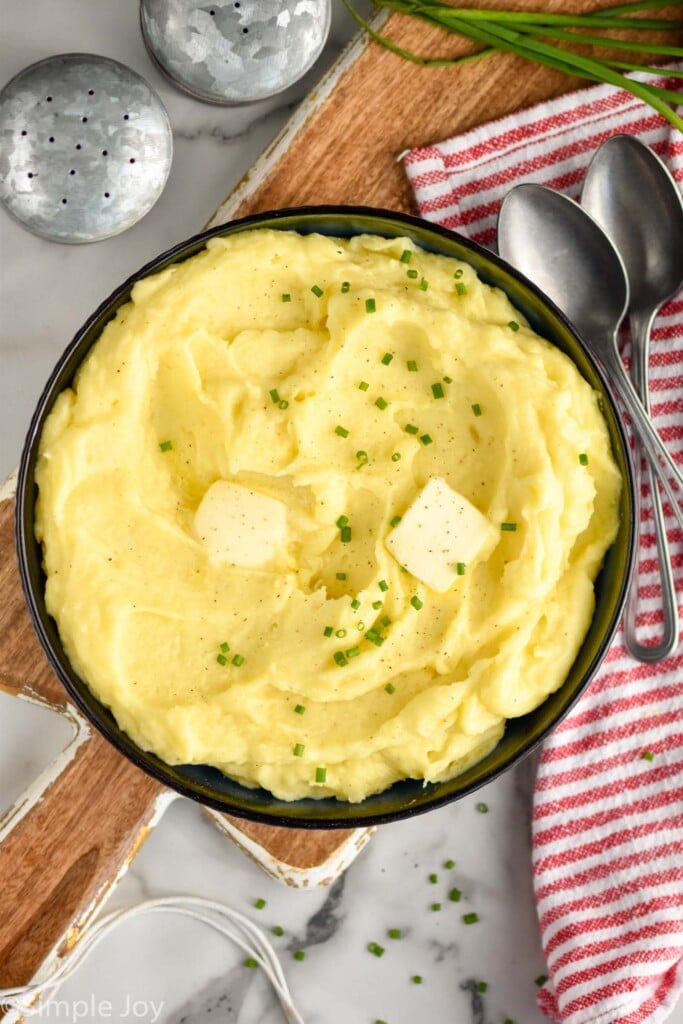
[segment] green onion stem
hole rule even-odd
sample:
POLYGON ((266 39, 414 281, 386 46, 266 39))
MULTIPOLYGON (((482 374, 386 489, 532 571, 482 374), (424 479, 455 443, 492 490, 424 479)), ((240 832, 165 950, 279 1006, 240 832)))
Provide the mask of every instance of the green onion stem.
POLYGON ((683 56, 683 48, 677 47, 651 44, 608 37, 596 36, 564 30, 544 27, 539 30, 538 26, 530 24, 526 25, 516 25, 514 30, 528 34, 533 34, 534 38, 540 36, 569 41, 581 44, 600 46, 608 46, 612 48, 629 50, 635 52, 643 52, 666 56, 678 57, 683 56))
MULTIPOLYGON (((621 8, 600 10, 584 14, 563 14, 538 11, 518 11, 498 8, 484 9, 479 7, 463 8, 449 7, 440 0, 378 0, 378 4, 406 13, 437 18, 444 26, 459 20, 482 22, 489 21, 513 26, 519 23, 580 27, 584 26, 630 30, 644 29, 656 31, 679 27, 677 23, 669 19, 624 19, 621 15, 645 8, 639 3, 625 5, 621 8)), ((670 0, 660 6, 673 6, 670 0)))

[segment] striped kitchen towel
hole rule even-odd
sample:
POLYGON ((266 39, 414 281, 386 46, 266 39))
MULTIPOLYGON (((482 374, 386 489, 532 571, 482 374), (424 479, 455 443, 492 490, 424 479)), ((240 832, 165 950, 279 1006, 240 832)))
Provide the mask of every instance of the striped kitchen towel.
MULTIPOLYGON (((670 1017, 683 988, 683 650, 657 665, 639 664, 629 657, 620 629, 601 669, 577 706, 543 746, 535 788, 533 822, 533 877, 541 935, 550 977, 539 991, 539 1006, 559 1024, 660 1024, 670 1017)), ((615 133, 635 134, 662 158, 683 187, 683 138, 659 115, 627 93, 600 84, 477 128, 448 141, 410 151, 404 163, 422 216, 494 247, 498 207, 507 190, 520 182, 535 181, 579 198, 587 164, 598 145, 615 133)), ((683 465, 683 297, 679 296, 663 309, 654 326, 651 365, 652 414, 657 428, 677 460, 683 465)), ((639 560, 641 637, 655 640, 661 621, 651 510, 645 502, 639 560)), ((679 601, 683 601, 683 534, 664 502, 679 601)), ((675 90, 681 79, 663 77, 651 79, 675 90)))

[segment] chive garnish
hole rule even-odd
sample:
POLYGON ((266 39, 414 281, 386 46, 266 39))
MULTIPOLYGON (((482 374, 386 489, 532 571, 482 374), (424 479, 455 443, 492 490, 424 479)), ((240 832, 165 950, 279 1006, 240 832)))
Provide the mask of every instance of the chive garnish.
POLYGON ((466 564, 462 562, 458 562, 456 565, 456 572, 459 577, 465 575, 466 569, 466 564))
POLYGON ((381 622, 382 626, 387 627, 391 624, 392 620, 387 616, 386 615, 382 618, 381 622))
POLYGON ((456 280, 462 278, 464 271, 460 268, 454 272, 454 277, 456 280))
POLYGON ((380 957, 385 953, 384 947, 373 941, 368 944, 367 948, 369 952, 378 957, 380 957))
POLYGON ((387 933, 389 938, 396 940, 401 938, 401 930, 397 928, 390 928, 387 933))
POLYGON ((378 600, 372 603, 372 607, 374 610, 378 610, 382 608, 383 604, 382 600, 378 600))
POLYGON ((298 950, 293 953, 293 958, 298 961, 303 961, 305 958, 305 952, 302 950, 298 950))
POLYGON ((216 659, 218 663, 222 665, 226 665, 227 663, 227 658, 222 654, 218 654, 216 659))
POLYGON ((378 631, 373 627, 365 633, 365 637, 372 643, 376 646, 380 647, 384 643, 384 639, 378 631))
POLYGON ((654 753, 650 751, 646 751, 641 754, 641 758, 650 762, 653 761, 654 757, 654 753))
POLYGON ((510 321, 507 326, 513 331, 516 332, 520 330, 520 324, 514 321, 510 321))
POLYGON ((462 894, 458 888, 452 888, 449 893, 449 900, 456 902, 460 902, 462 894))
POLYGON ((293 755, 297 757, 302 757, 305 749, 304 744, 298 743, 293 747, 293 755))
POLYGON ((409 372, 418 372, 418 363, 414 360, 407 360, 407 368, 409 372))
POLYGON ((425 434, 420 436, 420 440, 422 444, 426 446, 432 443, 433 440, 429 434, 425 434))
POLYGON ((241 667, 245 660, 243 656, 239 654, 235 654, 232 659, 232 663, 237 667, 241 667))
POLYGON ((467 294, 467 288, 465 284, 461 282, 457 282, 455 288, 456 292, 459 296, 463 296, 467 294))
POLYGON ((435 912, 440 911, 442 906, 441 903, 437 902, 431 904, 431 910, 435 912))
POLYGON ((581 453, 578 457, 579 463, 583 466, 588 465, 589 461, 588 455, 585 453, 581 453))
POLYGON ((361 607, 361 602, 357 599, 352 599, 351 604, 352 609, 356 610, 361 607))
POLYGON ((227 653, 230 649, 229 644, 226 642, 222 642, 220 645, 220 649, 223 653, 227 653))
POLYGON ((386 592, 389 588, 389 586, 388 582, 384 579, 381 579, 378 584, 379 588, 382 592, 386 592))
POLYGON ((388 403, 384 398, 380 396, 374 403, 380 410, 387 409, 388 403))
POLYGON ((415 610, 419 610, 423 607, 423 603, 417 595, 414 595, 411 599, 410 603, 415 610))
POLYGON ((347 666, 348 662, 343 652, 338 650, 334 655, 334 660, 338 666, 342 667, 347 666))
POLYGON ((280 397, 277 389, 273 387, 269 392, 271 399, 274 404, 278 404, 280 400, 280 397))
POLYGON ((347 525, 349 521, 348 517, 342 514, 338 518, 336 522, 336 526, 340 529, 347 525))
POLYGON ((348 429, 347 429, 340 425, 335 428, 335 433, 339 436, 344 438, 348 437, 349 433, 348 429))
POLYGON ((391 695, 395 692, 395 686, 391 683, 387 683, 384 688, 387 693, 391 695))
POLYGON ((476 810, 480 813, 488 813, 489 808, 487 804, 483 802, 479 802, 476 806, 476 810))
POLYGON ((394 452, 391 457, 391 460, 394 462, 400 461, 402 455, 398 452, 394 452))
POLYGON ((315 778, 316 783, 324 783, 326 780, 326 767, 316 767, 315 778))
POLYGON ((365 450, 360 450, 356 452, 356 457, 358 461, 358 464, 355 469, 359 469, 368 464, 369 459, 368 454, 365 450))
POLYGON ((316 284, 316 285, 312 286, 311 288, 311 292, 319 298, 324 294, 322 289, 316 284))
POLYGON ((344 281, 341 285, 341 289, 340 289, 342 293, 348 293, 350 289, 350 282, 346 281, 344 281))
POLYGON ((437 399, 444 398, 445 394, 443 386, 439 381, 431 386, 432 393, 434 398, 437 399))
POLYGON ((356 623, 356 627, 358 631, 363 632, 365 629, 365 623, 361 620, 360 620, 356 623))
POLYGON ((502 522, 501 525, 501 531, 506 532, 516 532, 517 528, 517 524, 514 522, 502 522))
POLYGON ((345 526, 341 528, 340 535, 340 539, 342 543, 347 543, 351 541, 352 533, 350 526, 345 526))
POLYGON ((345 652, 347 659, 350 659, 359 656, 361 652, 359 647, 356 646, 349 649, 345 652))
POLYGON ((397 515, 390 520, 390 525, 393 529, 394 528, 401 522, 402 518, 401 516, 397 515))
POLYGON ((332 636, 333 632, 333 628, 331 626, 326 626, 324 629, 323 634, 326 638, 332 636))
POLYGON ((443 379, 444 382, 448 384, 451 384, 452 382, 452 378, 449 376, 444 376, 443 379))
POLYGON ((414 975, 411 979, 412 983, 417 984, 422 984, 423 980, 422 976, 418 975, 414 975))
POLYGON ((335 575, 336 579, 341 581, 346 580, 347 576, 348 575, 344 572, 337 572, 335 575))
POLYGON ((306 711, 306 707, 300 704, 297 704, 294 709, 295 714, 303 715, 306 711))
POLYGON ((386 352, 382 357, 381 361, 383 365, 389 365, 391 361, 392 361, 394 357, 392 353, 386 352))
POLYGON ((365 302, 365 307, 366 313, 372 313, 376 312, 376 300, 373 298, 368 298, 365 302))
POLYGON ((405 426, 404 430, 412 435, 416 435, 419 431, 419 427, 410 423, 405 426))
POLYGON ((465 924, 470 924, 477 923, 479 920, 478 914, 475 912, 471 912, 462 916, 462 919, 465 924))
POLYGON ((425 291, 428 289, 428 283, 425 278, 421 278, 419 286, 420 290, 425 291))
POLYGON ((278 406, 281 410, 287 409, 289 405, 289 401, 283 399, 279 401, 278 406))
POLYGON ((287 293, 283 293, 281 297, 281 301, 286 303, 291 302, 291 294, 287 293))
POLYGON ((247 958, 243 961, 243 965, 248 968, 254 968, 258 967, 258 962, 253 958, 247 958))
POLYGON ((275 925, 277 926, 273 926, 271 930, 273 934, 277 935, 275 936, 280 936, 284 935, 284 930, 281 926, 275 925))
POLYGON ((347 630, 343 628, 339 628, 335 633, 336 637, 340 638, 344 638, 347 634, 347 630))
POLYGON ((406 264, 410 262, 412 258, 412 251, 407 249, 402 252, 400 259, 400 262, 406 264))
POLYGON ((418 276, 418 271, 415 269, 408 269, 407 274, 408 278, 412 279, 416 279, 418 276))
POLYGON ((480 403, 474 403, 471 407, 474 416, 478 417, 482 415, 482 411, 480 403))
POLYGON ((262 898, 255 899, 253 904, 256 909, 261 909, 265 908, 266 904, 266 900, 262 898))
POLYGON ((172 441, 168 440, 159 443, 159 448, 160 452, 164 453, 172 450, 172 441))
POLYGON ((358 388, 363 391, 367 391, 369 388, 369 382, 363 381, 362 381, 358 383, 358 388))

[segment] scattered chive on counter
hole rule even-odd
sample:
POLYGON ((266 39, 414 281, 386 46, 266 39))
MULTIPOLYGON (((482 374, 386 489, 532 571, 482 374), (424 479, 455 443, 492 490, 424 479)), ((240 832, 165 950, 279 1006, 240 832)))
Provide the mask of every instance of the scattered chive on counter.
POLYGON ((266 904, 266 900, 262 898, 258 898, 254 900, 253 905, 257 909, 261 909, 265 908, 266 904))
POLYGON ((480 813, 488 813, 489 808, 487 804, 483 802, 479 802, 476 806, 476 810, 480 813))
POLYGON ((651 751, 645 751, 641 754, 641 758, 649 762, 652 762, 654 758, 654 753, 651 751))
POLYGON ((381 957, 384 953, 386 949, 376 942, 372 941, 373 942, 368 943, 367 948, 368 951, 377 957, 381 957))
POLYGON ((488 983, 484 981, 479 981, 476 986, 478 992, 485 993, 488 989, 488 983))
POLYGON ((387 932, 388 937, 394 940, 399 940, 402 936, 401 930, 398 928, 390 928, 387 932))
POLYGON ((249 957, 251 958, 246 958, 243 962, 244 966, 251 969, 258 967, 258 963, 256 959, 249 957))
POLYGON ((283 936, 284 934, 284 929, 280 926, 278 925, 274 925, 271 930, 274 935, 279 936, 283 936))
POLYGON ((454 887, 449 892, 449 899, 453 902, 460 902, 462 894, 461 890, 454 887))
POLYGON ((418 985, 423 983, 423 977, 420 975, 413 975, 411 978, 412 983, 418 985))
POLYGON ((429 876, 429 880, 430 884, 437 884, 438 882, 438 875, 435 873, 431 873, 429 876))
POLYGON ((475 912, 470 912, 463 915, 462 918, 463 922, 467 925, 477 923, 479 920, 478 914, 475 912))
POLYGON ((305 958, 305 952, 302 950, 298 950, 293 953, 293 958, 297 961, 303 961, 305 958))
POLYGON ((431 909, 433 912, 437 912, 441 910, 442 909, 442 905, 440 902, 436 902, 431 904, 431 909))
POLYGON ((444 868, 448 870, 452 870, 455 866, 455 861, 451 859, 449 859, 444 862, 444 868))

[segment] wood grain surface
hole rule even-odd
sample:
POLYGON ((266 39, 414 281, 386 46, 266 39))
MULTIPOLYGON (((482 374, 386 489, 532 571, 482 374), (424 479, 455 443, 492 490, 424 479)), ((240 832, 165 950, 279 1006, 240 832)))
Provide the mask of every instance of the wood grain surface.
MULTIPOLYGON (((439 140, 582 84, 511 55, 498 55, 455 68, 430 69, 413 65, 374 44, 356 48, 353 61, 347 58, 320 84, 320 98, 308 98, 294 126, 276 143, 224 208, 237 215, 289 206, 324 203, 373 205, 410 212, 414 206, 398 155, 407 148, 439 140)), ((163 793, 160 785, 127 762, 97 734, 81 735, 81 743, 67 767, 6 835, 0 846, 0 986, 27 982, 54 945, 90 914, 142 842, 163 793)), ((21 594, 14 553, 13 501, 7 500, 0 509, 0 688, 65 712, 66 695, 52 673, 35 638, 21 594)), ((241 829, 245 843, 263 847, 279 860, 301 868, 321 864, 345 843, 355 840, 353 833, 282 830, 227 819, 228 833, 241 829)), ((401 45, 430 57, 468 53, 472 46, 401 15, 390 15, 382 30, 401 45)), ((557 11, 589 10, 607 6, 611 0, 579 3, 571 0, 548 0, 541 7, 557 11)), ((516 8, 539 9, 531 0, 517 0, 516 8)), ((492 0, 482 0, 482 6, 497 6, 492 0)))

